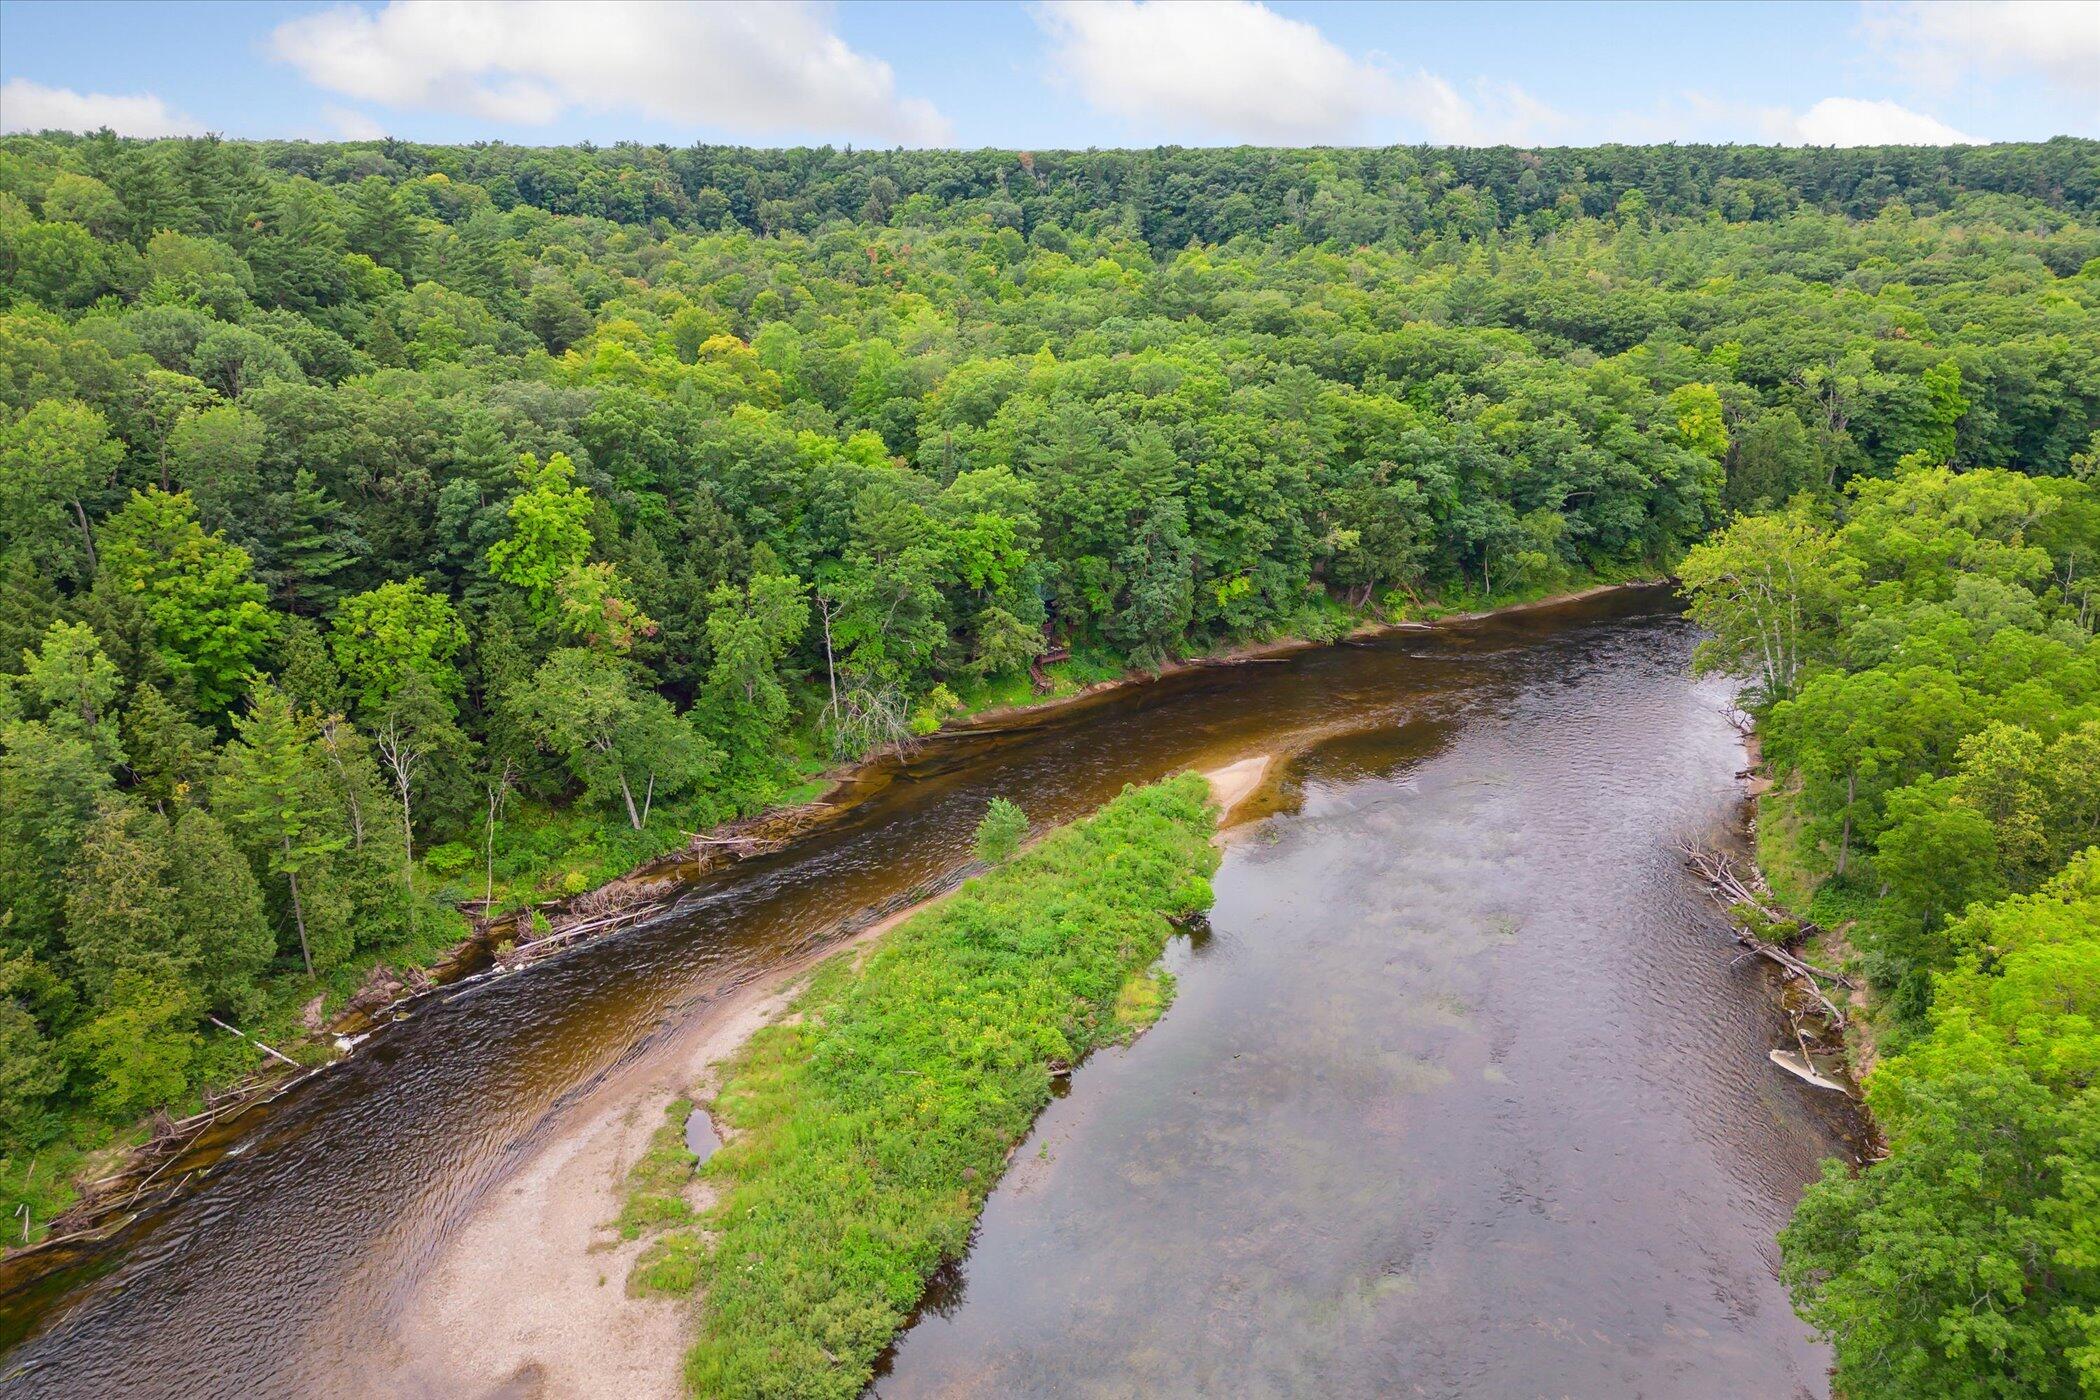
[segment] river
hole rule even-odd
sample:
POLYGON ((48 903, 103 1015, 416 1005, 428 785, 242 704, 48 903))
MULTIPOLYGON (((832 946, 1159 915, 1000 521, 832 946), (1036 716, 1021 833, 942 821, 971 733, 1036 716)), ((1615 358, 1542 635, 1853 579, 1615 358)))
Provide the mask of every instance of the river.
POLYGON ((666 917, 515 974, 423 1001, 351 1060, 290 1094, 194 1189, 56 1274, 17 1282, 0 1304, 30 1336, 7 1357, 0 1388, 45 1396, 350 1394, 449 1233, 611 1075, 713 1000, 832 936, 846 917, 956 870, 987 798, 1013 796, 1040 822, 1069 819, 1133 782, 1268 751, 1281 760, 1267 815, 1233 834, 1208 932, 1172 953, 1180 994, 1166 1019, 1131 1048, 1096 1057, 1045 1115, 993 1197, 969 1259, 943 1281, 876 1381, 880 1396, 1193 1394, 1822 1394, 1825 1357, 1787 1307, 1771 1238, 1822 1155, 1846 1151, 1844 1103, 1779 1075, 1763 1052, 1785 1038, 1758 967, 1743 963, 1674 852, 1679 838, 1722 841, 1740 818, 1742 745, 1724 717, 1728 688, 1686 676, 1695 634, 1659 589, 1166 678, 1009 730, 929 743, 847 815, 781 851, 695 882, 666 917))

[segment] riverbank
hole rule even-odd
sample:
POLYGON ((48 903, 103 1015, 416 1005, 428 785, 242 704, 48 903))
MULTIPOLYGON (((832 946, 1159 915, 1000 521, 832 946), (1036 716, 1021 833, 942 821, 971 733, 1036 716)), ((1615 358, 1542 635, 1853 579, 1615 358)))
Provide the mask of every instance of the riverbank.
MULTIPOLYGON (((141 1208, 210 1161, 246 1131, 249 1119, 299 1078, 323 1070, 355 1051, 363 1037, 410 1010, 419 997, 478 978, 509 975, 534 961, 644 921, 662 910, 686 882, 713 869, 779 849, 812 829, 846 814, 892 779, 903 753, 887 747, 822 775, 825 786, 815 797, 689 837, 685 843, 594 888, 478 924, 470 936, 414 966, 375 965, 333 1016, 309 1018, 306 1038, 277 1044, 308 1067, 297 1072, 266 1058, 242 1082, 242 1097, 229 1102, 221 1085, 208 1113, 179 1125, 158 1114, 118 1140, 133 1146, 97 1154, 76 1175, 76 1196, 44 1240, 0 1254, 9 1259, 97 1234, 119 1213, 141 1208)), ((957 717, 913 746, 955 737, 1031 727, 1119 692, 1199 669, 1259 663, 1328 643, 1283 637, 1084 686, 1074 693, 957 717)), ((1663 582, 1652 576, 1594 584, 1484 609, 1442 611, 1430 606, 1422 618, 1362 624, 1350 636, 1431 629, 1546 608, 1663 582)))
POLYGON ((1777 910, 1798 922, 1805 931, 1794 950, 1807 963, 1845 973, 1854 985, 1826 989, 1845 1017, 1843 1026, 1830 1026, 1820 1006, 1804 1009, 1826 1025, 1819 1047, 1837 1056, 1869 1132, 1875 1131, 1863 1094, 1866 1079, 1879 1058, 1878 1006, 1869 994, 1861 957, 1851 938, 1857 912, 1830 908, 1831 901, 1818 898, 1823 879, 1805 868, 1800 857, 1794 793, 1779 786, 1764 761, 1760 738, 1754 731, 1747 738, 1750 817, 1748 852, 1753 883, 1777 910))
POLYGON ((708 1087, 710 1071, 786 1010, 818 962, 880 936, 903 916, 894 916, 726 995, 689 1021, 672 1040, 597 1087, 516 1173, 477 1202, 402 1309, 399 1323, 368 1373, 376 1389, 387 1393, 430 1396, 575 1397, 586 1400, 680 1396, 680 1362, 690 1331, 689 1305, 679 1299, 630 1290, 628 1276, 651 1240, 622 1238, 617 1225, 628 1174, 648 1147, 670 1101, 708 1087))
POLYGON ((1120 676, 1089 683, 1070 693, 1019 703, 988 707, 949 719, 936 734, 962 734, 1000 729, 1053 714, 1098 698, 1193 671, 1267 661, 1343 641, 1409 631, 1425 631, 1571 604, 1617 592, 1661 586, 1671 581, 1665 575, 1647 575, 1621 580, 1607 581, 1479 609, 1423 608, 1418 616, 1394 620, 1366 620, 1327 639, 1284 637, 1265 642, 1239 644, 1218 652, 1169 661, 1154 669, 1129 671, 1120 676))
POLYGON ((1737 852, 1709 852, 1686 846, 1687 865, 1697 873, 1734 928, 1737 943, 1779 967, 1780 977, 1771 984, 1773 1001, 1789 1019, 1794 1043, 1770 1051, 1774 1066, 1822 1089, 1842 1091, 1854 1104, 1871 1156, 1880 1134, 1865 1105, 1865 1079, 1879 1056, 1875 1011, 1859 955, 1850 938, 1853 919, 1823 924, 1831 915, 1821 891, 1828 879, 1807 869, 1793 806, 1798 788, 1782 788, 1764 760, 1761 736, 1753 726, 1739 726, 1744 762, 1735 775, 1744 785, 1744 815, 1737 852))
MULTIPOLYGON (((630 1176, 675 1103, 716 1101, 729 1068, 758 1032, 788 1014, 819 968, 859 963, 883 937, 956 896, 954 887, 888 914, 818 952, 733 992, 690 1021, 671 1041, 599 1088, 511 1179, 477 1206, 402 1310, 404 1320, 378 1374, 390 1390, 413 1394, 610 1397, 681 1396, 680 1362, 692 1327, 691 1303, 627 1283, 631 1273, 659 1243, 647 1230, 625 1239, 616 1223, 627 1209, 630 1176)), ((1259 787, 1272 766, 1266 754, 1203 773, 1215 822, 1221 828, 1259 787)), ((714 1178, 701 1172, 683 1188, 684 1210, 698 1216, 716 1201, 714 1178)))

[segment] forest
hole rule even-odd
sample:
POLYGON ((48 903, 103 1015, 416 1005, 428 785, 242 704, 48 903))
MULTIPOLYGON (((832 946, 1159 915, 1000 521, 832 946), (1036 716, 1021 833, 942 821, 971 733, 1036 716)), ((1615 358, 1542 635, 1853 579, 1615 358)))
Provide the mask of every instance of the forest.
POLYGON ((471 916, 579 892, 718 823, 811 793, 822 771, 971 709, 1215 649, 1676 569, 1708 600, 1718 665, 1749 674, 1803 856, 1830 899, 1873 904, 1863 953, 1900 1029, 1884 1074, 1893 1164, 1812 1190, 1788 1254, 1826 1309, 1864 1308, 1842 1223, 1903 1204, 1905 1145, 1966 1103, 1931 1066, 1977 1065, 1976 1036, 2068 1134, 2093 1071, 2072 1052, 2030 1065, 2006 968, 2091 964, 2030 918, 2089 928, 2095 711, 2090 590, 2100 449, 2100 143, 1814 151, 1735 147, 950 152, 123 140, 107 134, 0 139, 0 1204, 30 1240, 67 1204, 79 1166, 258 1062, 232 1025, 310 1059, 328 1051, 303 1035, 381 964, 414 968, 463 936, 471 916), (1768 636, 1734 559, 1799 561, 1799 610, 1768 636))
POLYGON ((1836 502, 1803 495, 1782 511, 1743 516, 1688 553, 1679 570, 1697 617, 1713 629, 1699 664, 1754 679, 1746 696, 1778 784, 1760 802, 1759 854, 1776 890, 1816 926, 1845 933, 1816 957, 1841 955, 1861 973, 1870 1005, 1853 1047, 1888 1158, 1862 1172, 1830 1160, 1781 1236, 1785 1275, 1801 1314, 1836 1341, 1836 1388, 1846 1396, 2090 1394, 2100 1379, 2100 835, 2100 649, 2093 642, 2100 494, 2090 479, 1916 464, 1892 478, 1859 477, 1836 502))

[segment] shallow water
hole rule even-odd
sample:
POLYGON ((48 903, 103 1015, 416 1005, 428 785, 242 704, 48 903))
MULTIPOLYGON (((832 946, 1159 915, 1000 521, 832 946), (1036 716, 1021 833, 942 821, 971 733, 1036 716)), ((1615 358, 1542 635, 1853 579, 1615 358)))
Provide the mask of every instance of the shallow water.
POLYGON ((1765 1063, 1775 1026, 1674 852, 1678 838, 1714 839, 1739 812, 1738 742, 1717 711, 1725 692, 1685 681, 1686 631, 1665 621, 1567 633, 1489 658, 1392 726, 1319 744, 1294 763, 1304 806, 1239 833, 1219 874, 1211 937, 1178 958, 1179 995, 1164 1021, 1129 1050, 1099 1058, 1046 1114, 990 1203, 972 1252, 895 1354, 878 1395, 1485 1395, 1679 1396, 1823 1394, 1825 1363, 1775 1284, 1772 1237, 1820 1157, 1841 1147, 1819 1101, 1765 1063))
POLYGON ((682 1135, 685 1147, 694 1157, 697 1163, 704 1163, 721 1145, 721 1140, 707 1111, 701 1108, 694 1108, 688 1115, 682 1135))
POLYGON ((43 1395, 350 1394, 448 1234, 605 1075, 722 993, 838 933, 842 920, 959 869, 985 801, 1007 794, 1043 822, 1076 816, 1130 783, 1268 750, 1287 755, 1274 815, 1234 837, 1208 937, 1176 950, 1181 992, 1168 1018, 1131 1049, 1096 1058, 1049 1112, 995 1196, 958 1286, 903 1342, 880 1394, 1323 1393, 1665 1395, 1820 1393, 1823 1360, 1774 1283, 1771 1234, 1845 1125, 1842 1109, 1763 1061, 1784 1030, 1673 854, 1678 835, 1719 837, 1738 816, 1740 745, 1722 718, 1725 688, 1684 678, 1694 634, 1654 591, 1168 679, 1015 731, 938 740, 847 816, 786 850, 697 882, 666 919, 423 1004, 352 1059, 270 1108, 243 1150, 105 1246, 38 1278, 18 1266, 0 1294, 0 1321, 30 1335, 7 1359, 0 1388, 43 1395))

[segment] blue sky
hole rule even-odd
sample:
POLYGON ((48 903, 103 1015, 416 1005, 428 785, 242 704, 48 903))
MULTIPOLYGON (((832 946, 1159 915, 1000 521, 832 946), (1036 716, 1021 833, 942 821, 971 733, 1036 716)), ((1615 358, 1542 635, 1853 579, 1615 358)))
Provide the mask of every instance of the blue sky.
POLYGON ((1058 147, 1250 143, 1737 141, 1842 144, 2100 136, 2100 0, 1906 3, 1374 5, 1237 1, 996 4, 483 3, 95 3, 0 0, 0 128, 111 126, 129 135, 214 130, 231 136, 448 140, 802 143, 1058 147))

